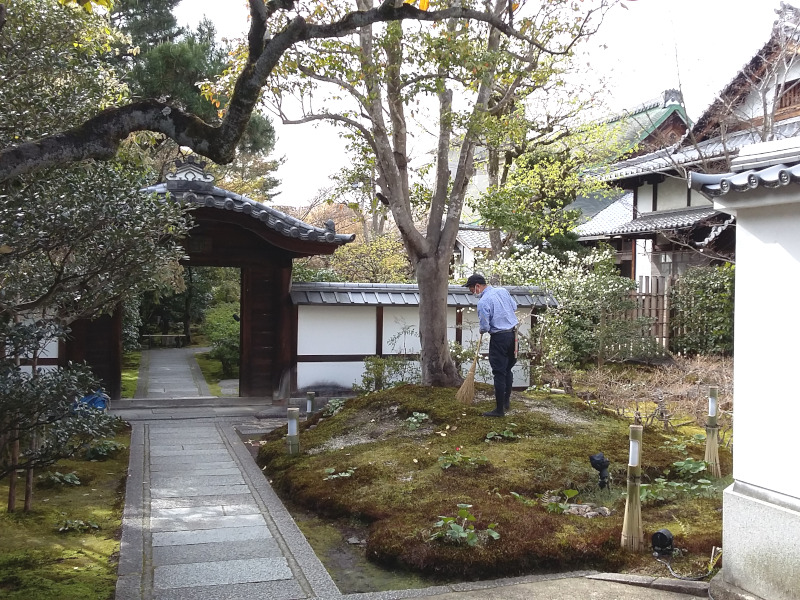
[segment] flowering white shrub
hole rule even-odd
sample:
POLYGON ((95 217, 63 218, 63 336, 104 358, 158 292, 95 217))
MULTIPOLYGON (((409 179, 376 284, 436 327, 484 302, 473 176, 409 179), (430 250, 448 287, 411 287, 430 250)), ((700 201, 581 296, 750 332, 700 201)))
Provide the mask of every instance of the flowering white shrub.
POLYGON ((655 351, 655 343, 642 330, 650 325, 649 319, 628 319, 624 313, 634 307, 628 293, 635 288, 635 282, 618 274, 615 267, 613 249, 605 247, 584 254, 568 251, 560 258, 537 249, 532 249, 517 257, 488 261, 481 265, 483 272, 492 276, 500 285, 537 287, 551 294, 559 304, 557 308, 548 310, 538 316, 529 343, 535 358, 563 366, 595 361, 600 364, 609 359, 649 356, 655 351))

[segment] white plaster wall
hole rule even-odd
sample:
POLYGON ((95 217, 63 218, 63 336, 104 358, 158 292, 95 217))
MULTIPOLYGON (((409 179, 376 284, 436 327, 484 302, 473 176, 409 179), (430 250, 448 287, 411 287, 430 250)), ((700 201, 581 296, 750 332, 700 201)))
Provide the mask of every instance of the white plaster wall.
POLYGON ((713 205, 713 203, 704 196, 695 190, 691 190, 690 203, 690 207, 701 207, 713 205))
MULTIPOLYGON (((375 307, 321 306, 299 306, 297 386, 301 388, 327 384, 349 388, 355 383, 362 383, 363 361, 339 362, 301 362, 304 355, 334 355, 355 354, 374 355, 375 326, 376 320, 375 307)), ((419 315, 417 307, 397 306, 384 306, 384 321, 383 350, 384 354, 419 352, 418 321, 419 315), (412 326, 415 332, 399 336, 395 349, 388 342, 389 338, 399 333, 408 325, 412 326)), ((462 340, 465 345, 473 343, 479 338, 479 331, 477 311, 473 308, 463 311, 462 340)), ((479 364, 475 380, 491 383, 492 377, 488 361, 484 356, 479 364)), ((520 363, 514 369, 514 386, 527 386, 529 382, 529 373, 520 363)), ((449 307, 447 315, 448 339, 452 341, 456 339, 456 307, 449 307)), ((530 311, 525 309, 518 311, 520 335, 527 335, 530 330, 530 311)), ((483 338, 481 351, 488 354, 489 336, 483 338)))
POLYGON ((52 339, 46 346, 40 354, 40 358, 58 358, 58 341, 52 339))
POLYGON ((737 210, 737 243, 734 390, 734 479, 800 499, 800 478, 797 474, 797 428, 800 421, 800 395, 795 375, 798 368, 797 341, 800 337, 800 321, 796 314, 796 297, 800 284, 800 203, 737 210))
POLYGON ((637 191, 637 206, 639 214, 643 214, 652 212, 652 185, 646 184, 639 187, 637 191))
POLYGON ((635 276, 634 279, 638 282, 640 277, 650 277, 653 273, 653 268, 651 263, 652 257, 652 240, 636 240, 635 276))
POLYGON ((419 311, 417 307, 394 306, 384 306, 383 325, 383 338, 382 353, 387 354, 405 354, 418 353, 420 349, 419 328, 419 311))
MULTIPOLYGON (((462 344, 466 346, 476 343, 480 335, 479 330, 479 321, 476 307, 468 307, 463 310, 462 315, 462 344)), ((487 351, 488 343, 485 339, 482 345, 482 351, 487 351)))
POLYGON ((309 306, 303 305, 298 307, 298 355, 359 354, 371 355, 375 353, 376 328, 376 307, 324 306, 309 306))
MULTIPOLYGON (((48 372, 57 370, 58 368, 57 366, 49 365, 39 366, 38 369, 42 371, 46 371, 48 372)), ((32 374, 32 366, 20 366, 20 372, 28 374, 32 374)))
POLYGON ((299 389, 317 386, 332 385, 350 389, 354 383, 361 383, 364 366, 362 361, 355 362, 321 362, 307 363, 297 362, 297 384, 299 389))
POLYGON ((658 184, 657 207, 658 211, 683 209, 687 208, 687 184, 685 179, 679 179, 667 177, 664 181, 658 184))

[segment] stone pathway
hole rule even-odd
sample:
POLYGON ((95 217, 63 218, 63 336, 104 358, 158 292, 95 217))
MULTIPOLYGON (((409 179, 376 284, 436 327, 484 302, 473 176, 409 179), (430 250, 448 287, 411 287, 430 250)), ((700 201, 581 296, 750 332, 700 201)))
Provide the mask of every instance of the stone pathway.
POLYGON ((194 359, 194 354, 208 352, 209 348, 193 347, 174 349, 153 349, 142 351, 139 375, 135 397, 140 398, 213 398, 197 363, 194 359))
POLYGON ((278 600, 340 595, 332 580, 268 484, 229 422, 172 421, 135 424, 121 547, 117 599, 143 599, 174 600, 274 598, 278 600))

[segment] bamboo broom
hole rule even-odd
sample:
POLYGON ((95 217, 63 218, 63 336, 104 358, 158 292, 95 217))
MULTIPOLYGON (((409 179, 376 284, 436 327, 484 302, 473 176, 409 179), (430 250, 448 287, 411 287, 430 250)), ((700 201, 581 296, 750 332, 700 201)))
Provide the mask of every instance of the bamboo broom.
POLYGON ((482 344, 483 333, 481 334, 476 352, 475 358, 472 365, 456 395, 457 400, 463 404, 467 405, 472 404, 474 397, 474 378, 482 344))

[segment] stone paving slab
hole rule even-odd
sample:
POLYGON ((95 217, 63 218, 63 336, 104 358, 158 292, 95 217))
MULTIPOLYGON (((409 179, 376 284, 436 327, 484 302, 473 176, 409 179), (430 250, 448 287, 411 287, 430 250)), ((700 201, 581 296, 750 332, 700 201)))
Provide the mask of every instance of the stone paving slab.
MULTIPOLYGON (((231 474, 235 474, 240 472, 234 461, 228 460, 229 461, 203 462, 190 467, 192 472, 198 474, 203 474, 207 472, 217 473, 225 475, 231 474)), ((151 474, 155 474, 177 472, 185 472, 190 465, 182 463, 174 464, 170 462, 160 462, 162 463, 151 464, 150 468, 151 474)))
POLYGON ((249 489, 247 485, 207 485, 203 486, 171 487, 151 488, 151 496, 155 498, 198 496, 229 494, 245 494, 249 493, 249 489))
MULTIPOLYGON (((215 516, 222 516, 225 514, 222 505, 215 505, 211 506, 188 507, 172 508, 151 509, 151 520, 154 518, 174 518, 178 517, 185 518, 195 518, 215 516)), ((252 505, 255 510, 255 505, 252 505)))
POLYGON ((180 454, 171 456, 151 456, 150 460, 151 468, 155 467, 160 468, 166 466, 177 468, 180 464, 184 463, 194 468, 194 464, 200 464, 208 462, 225 462, 230 460, 229 456, 220 455, 214 458, 205 457, 202 461, 198 461, 197 457, 191 454, 180 454))
POLYGON ((308 594, 303 591, 298 582, 291 580, 276 581, 220 586, 195 587, 160 590, 155 590, 154 600, 253 600, 257 599, 274 600, 298 600, 308 598, 308 594))
POLYGON ((155 566, 161 566, 165 565, 256 558, 273 558, 283 556, 280 547, 275 539, 245 540, 234 545, 227 543, 209 543, 186 545, 154 547, 152 559, 155 566))
POLYGON ((284 557, 278 558, 257 558, 233 560, 218 562, 208 562, 168 565, 154 568, 154 588, 159 589, 185 587, 194 587, 204 585, 223 585, 292 579, 292 573, 284 557))
POLYGON ((151 474, 151 485, 160 486, 166 485, 170 487, 187 486, 226 485, 244 484, 245 482, 241 475, 236 473, 227 475, 217 474, 194 475, 194 471, 192 474, 176 475, 160 473, 151 474))
POLYGON ((244 515, 224 515, 188 517, 184 516, 170 517, 158 517, 150 519, 150 531, 191 531, 230 528, 250 527, 266 524, 262 514, 246 514, 244 515))
POLYGON ((225 505, 237 505, 254 501, 249 493, 245 494, 233 494, 227 493, 225 494, 202 496, 193 496, 184 498, 176 497, 152 499, 150 505, 152 510, 156 510, 164 508, 180 508, 225 505))
POLYGON ((159 509, 151 509, 151 518, 202 517, 215 516, 260 514, 260 508, 253 502, 247 503, 243 503, 237 504, 190 507, 165 508, 159 509))
POLYGON ((189 451, 181 449, 174 449, 164 448, 156 446, 151 448, 150 456, 154 458, 170 456, 168 457, 180 457, 185 456, 197 460, 203 457, 228 457, 227 449, 223 447, 212 449, 205 449, 189 451))
POLYGON ((273 537, 267 526, 253 526, 249 527, 241 527, 209 529, 194 531, 184 531, 152 532, 152 546, 184 545, 218 542, 226 542, 237 543, 242 541, 270 539, 273 537))
POLYGON ((163 438, 159 440, 150 439, 150 444, 151 448, 156 448, 164 450, 177 450, 190 451, 213 450, 221 450, 225 449, 224 445, 220 442, 219 438, 193 438, 191 444, 178 445, 173 438, 163 438))
POLYGON ((169 426, 170 425, 161 425, 151 428, 150 434, 156 437, 164 436, 168 434, 174 437, 178 435, 182 437, 190 436, 194 437, 200 435, 207 437, 211 437, 215 439, 219 439, 219 433, 216 429, 212 421, 205 425, 195 425, 189 424, 169 426))

